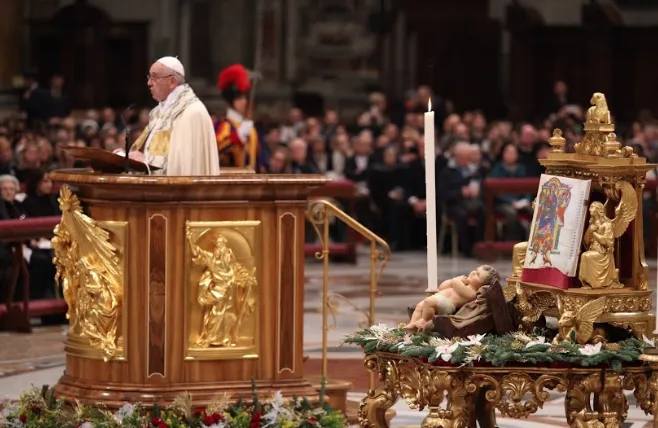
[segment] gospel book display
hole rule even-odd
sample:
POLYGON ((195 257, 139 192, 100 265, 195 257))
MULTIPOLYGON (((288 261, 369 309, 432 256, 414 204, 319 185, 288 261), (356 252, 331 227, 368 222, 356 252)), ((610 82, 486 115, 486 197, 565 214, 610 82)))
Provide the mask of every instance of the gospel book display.
POLYGON ((449 298, 456 312, 446 315, 432 310, 430 322, 417 324, 423 330, 413 335, 406 324, 396 328, 376 324, 345 339, 364 348, 366 369, 379 374, 380 388, 371 390, 361 404, 360 421, 363 427, 388 427, 384 412, 401 397, 413 408, 430 410, 421 427, 463 428, 495 428, 497 410, 506 417, 523 418, 538 411, 550 397, 548 390, 566 392, 565 410, 568 426, 582 428, 621 428, 629 406, 623 391, 632 389, 639 407, 654 416, 654 426, 658 426, 658 358, 653 337, 655 322, 643 243, 642 198, 646 173, 654 167, 617 141, 604 94, 594 93, 586 118, 584 140, 575 146, 575 153, 564 153, 566 142, 557 128, 549 142, 554 149, 542 163, 546 168, 537 192, 529 240, 514 246, 513 273, 506 284, 474 282, 467 276, 456 278, 451 290, 440 286, 436 304, 449 298))

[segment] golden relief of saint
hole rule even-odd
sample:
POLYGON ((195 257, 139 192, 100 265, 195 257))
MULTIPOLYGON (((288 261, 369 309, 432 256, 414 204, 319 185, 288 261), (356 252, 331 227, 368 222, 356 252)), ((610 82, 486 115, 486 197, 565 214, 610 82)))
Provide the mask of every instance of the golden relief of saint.
POLYGON ((201 331, 194 347, 200 348, 237 346, 243 321, 254 311, 256 286, 255 269, 249 270, 238 262, 233 251, 228 245, 227 238, 219 234, 214 241, 214 247, 211 251, 207 251, 198 246, 193 240, 191 231, 189 227, 186 234, 191 250, 193 263, 205 268, 199 280, 198 302, 203 308, 203 315, 201 331))

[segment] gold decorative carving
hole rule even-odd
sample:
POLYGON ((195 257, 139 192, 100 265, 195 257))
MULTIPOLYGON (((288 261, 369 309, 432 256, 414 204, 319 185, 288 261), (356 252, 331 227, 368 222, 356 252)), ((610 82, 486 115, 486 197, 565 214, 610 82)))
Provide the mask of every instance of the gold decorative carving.
POLYGON ((558 323, 559 332, 555 339, 555 344, 564 341, 572 341, 583 345, 590 341, 594 332, 594 322, 598 321, 605 309, 606 303, 606 297, 601 297, 584 305, 577 310, 564 310, 560 296, 557 299, 557 305, 560 316, 558 323))
POLYGON ((591 124, 612 124, 611 118, 611 114, 608 108, 608 105, 604 94, 598 92, 594 93, 590 101, 592 105, 587 112, 586 119, 586 123, 591 124))
POLYGON ((549 391, 566 392, 565 413, 569 427, 596 427, 611 428, 620 427, 627 416, 629 405, 622 391, 633 390, 640 406, 650 413, 654 410, 655 393, 658 389, 658 375, 653 386, 647 379, 648 367, 636 366, 625 368, 619 373, 603 368, 535 368, 508 366, 503 368, 493 367, 437 367, 420 359, 385 353, 375 353, 365 356, 366 369, 379 375, 380 389, 371 389, 361 403, 359 410, 359 422, 362 427, 389 427, 385 415, 387 410, 394 405, 399 397, 403 398, 411 408, 421 410, 429 407, 429 412, 421 427, 459 427, 464 428, 474 426, 476 418, 481 428, 493 428, 497 427, 494 409, 498 409, 503 416, 518 419, 525 418, 537 412, 551 398, 549 391))
POLYGON ((562 135, 562 130, 556 128, 553 131, 553 136, 548 139, 548 143, 553 147, 552 152, 555 153, 562 153, 564 152, 563 148, 566 144, 566 139, 562 135))
POLYGON ((615 240, 623 235, 636 215, 638 205, 636 193, 632 185, 624 181, 615 182, 614 190, 620 192, 621 199, 615 210, 615 216, 612 220, 605 215, 605 206, 599 202, 593 202, 590 206, 590 224, 583 238, 587 251, 582 253, 579 273, 579 278, 584 286, 595 288, 620 288, 624 286, 619 282, 619 271, 615 268, 614 251, 615 240))
POLYGON ((545 311, 556 304, 556 297, 551 293, 547 291, 539 291, 528 296, 525 290, 520 283, 517 283, 516 290, 516 297, 515 306, 523 316, 523 322, 529 324, 536 322, 545 311))
POLYGON ((98 222, 84 214, 78 198, 67 185, 60 189, 59 205, 62 212, 61 222, 55 229, 52 244, 55 251, 56 276, 62 283, 65 298, 69 307, 67 315, 70 321, 66 347, 68 353, 90 358, 101 358, 105 360, 126 358, 122 335, 126 328, 126 319, 122 312, 125 280, 124 275, 125 246, 127 222, 98 222))
POLYGON ((188 341, 187 359, 214 359, 257 358, 258 338, 257 318, 258 292, 257 266, 260 250, 259 221, 209 222, 188 222, 186 224, 186 249, 188 288, 190 290, 187 321, 188 341))

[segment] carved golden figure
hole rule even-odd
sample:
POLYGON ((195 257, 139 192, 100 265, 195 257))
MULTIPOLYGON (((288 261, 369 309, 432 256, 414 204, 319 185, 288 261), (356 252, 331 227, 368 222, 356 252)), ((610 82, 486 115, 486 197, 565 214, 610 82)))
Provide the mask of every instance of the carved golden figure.
POLYGON ((76 316, 77 300, 77 295, 79 288, 79 274, 77 266, 78 249, 76 243, 71 239, 70 235, 64 226, 61 224, 54 228, 54 236, 51 243, 56 255, 53 260, 56 267, 55 281, 61 282, 63 292, 63 296, 68 306, 66 317, 69 321, 69 331, 73 333, 78 333, 78 317, 76 316))
POLYGON ((123 293, 119 259, 116 248, 110 241, 110 232, 100 227, 93 219, 83 214, 79 199, 71 192, 69 187, 65 186, 60 189, 59 203, 62 214, 61 223, 56 227, 53 245, 58 276, 62 281, 65 297, 69 303, 69 316, 72 327, 70 334, 78 334, 88 340, 91 346, 103 352, 105 361, 112 358, 117 350, 119 319, 121 311, 123 293))
POLYGON ((583 239, 587 250, 582 253, 579 273, 579 277, 584 287, 599 288, 620 288, 624 286, 619 283, 619 270, 615 267, 614 252, 615 239, 621 237, 627 229, 629 224, 635 217, 637 209, 637 198, 633 187, 627 182, 616 182, 615 188, 621 192, 621 199, 615 210, 616 214, 614 219, 609 219, 605 213, 605 206, 599 202, 593 202, 590 206, 590 223, 583 239))
POLYGON ((592 105, 587 111, 587 115, 586 120, 587 123, 604 124, 612 124, 610 111, 609 111, 606 99, 604 94, 598 92, 594 93, 590 101, 592 105))
POLYGON ((523 316, 522 321, 527 324, 531 324, 537 321, 543 313, 545 311, 555 305, 556 299, 550 292, 544 292, 542 291, 534 293, 528 297, 527 294, 519 282, 517 283, 516 290, 516 299, 515 306, 520 311, 523 316))
POLYGON ((207 251, 199 247, 192 239, 192 232, 188 225, 186 235, 191 250, 194 263, 205 268, 199 282, 198 303, 204 307, 201 331, 195 345, 199 348, 236 346, 239 338, 240 329, 246 317, 250 316, 255 309, 256 289, 257 283, 255 275, 255 269, 249 270, 238 262, 225 236, 220 235, 215 239, 213 251, 207 251))
POLYGON ((564 309, 561 297, 557 297, 557 305, 560 316, 558 323, 559 332, 554 341, 556 344, 563 341, 574 341, 571 336, 575 335, 575 342, 581 345, 587 344, 590 340, 594 332, 594 324, 603 313, 606 307, 606 297, 601 297, 582 306, 577 311, 564 309))

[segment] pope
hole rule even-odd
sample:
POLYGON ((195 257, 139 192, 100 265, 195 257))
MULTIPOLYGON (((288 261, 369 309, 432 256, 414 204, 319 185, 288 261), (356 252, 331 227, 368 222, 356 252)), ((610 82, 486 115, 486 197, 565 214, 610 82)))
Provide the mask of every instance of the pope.
POLYGON ((206 108, 185 81, 185 71, 181 62, 173 57, 163 57, 156 61, 150 68, 147 81, 152 97, 160 103, 149 113, 149 123, 134 143, 129 157, 159 168, 155 173, 173 176, 210 176, 219 174, 219 161, 212 120, 206 108))
POLYGON ((260 143, 258 134, 247 110, 249 106, 248 95, 252 87, 249 73, 241 64, 235 64, 223 70, 218 76, 217 86, 221 93, 222 97, 229 105, 225 118, 215 123, 215 132, 217 145, 221 166, 248 167, 257 172, 261 170, 265 163, 262 158, 263 153, 259 148, 260 143))

